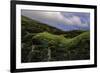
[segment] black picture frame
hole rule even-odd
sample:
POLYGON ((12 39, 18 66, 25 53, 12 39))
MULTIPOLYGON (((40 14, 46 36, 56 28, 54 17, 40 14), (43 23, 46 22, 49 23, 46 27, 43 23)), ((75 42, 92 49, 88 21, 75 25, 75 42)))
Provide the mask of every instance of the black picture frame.
POLYGON ((86 5, 72 4, 68 4, 54 3, 40 2, 26 1, 11 1, 11 35, 10 39, 11 43, 11 59, 10 64, 11 64, 10 68, 11 70, 9 71, 14 72, 25 72, 34 71, 38 71, 53 70, 58 70, 61 69, 59 70, 64 69, 73 69, 86 68, 97 67, 97 6, 91 5, 86 5), (67 7, 78 8, 93 9, 94 9, 94 49, 95 47, 94 52, 94 64, 84 65, 80 65, 66 66, 62 66, 52 67, 48 67, 34 68, 28 68, 20 69, 16 69, 16 6, 17 4, 24 5, 30 5, 45 6, 60 7, 67 7))

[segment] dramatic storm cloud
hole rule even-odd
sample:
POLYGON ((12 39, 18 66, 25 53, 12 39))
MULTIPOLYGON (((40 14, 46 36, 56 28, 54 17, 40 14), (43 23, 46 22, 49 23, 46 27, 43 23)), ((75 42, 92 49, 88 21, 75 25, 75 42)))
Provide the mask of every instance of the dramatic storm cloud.
POLYGON ((90 24, 90 14, 88 13, 83 13, 69 12, 54 12, 40 11, 26 10, 22 10, 21 13, 23 16, 26 16, 30 18, 38 21, 46 24, 51 26, 55 27, 64 31, 75 30, 89 30, 90 26, 89 28, 90 24))

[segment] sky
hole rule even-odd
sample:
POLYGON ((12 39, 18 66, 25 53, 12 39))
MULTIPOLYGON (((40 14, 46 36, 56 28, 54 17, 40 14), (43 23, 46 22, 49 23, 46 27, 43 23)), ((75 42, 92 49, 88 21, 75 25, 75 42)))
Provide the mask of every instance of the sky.
POLYGON ((78 30, 89 30, 90 28, 90 13, 76 12, 60 12, 46 11, 41 11, 27 10, 21 10, 21 15, 28 17, 34 20, 39 21, 39 22, 44 23, 48 25, 59 29, 63 31, 78 30))

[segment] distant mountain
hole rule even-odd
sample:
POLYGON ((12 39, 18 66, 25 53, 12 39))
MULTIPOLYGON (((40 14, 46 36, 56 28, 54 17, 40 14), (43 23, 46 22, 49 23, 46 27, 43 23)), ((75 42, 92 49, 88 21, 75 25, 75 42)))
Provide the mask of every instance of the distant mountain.
MULTIPOLYGON (((48 25, 35 20, 29 18, 25 16, 21 16, 22 30, 22 34, 25 34, 26 32, 26 31, 30 33, 37 33, 46 31, 51 33, 60 35, 61 34, 65 34, 66 37, 73 37, 78 35, 84 32, 83 30, 79 30, 67 31, 63 31, 55 27, 51 26, 48 25)), ((85 31, 86 31, 86 30, 85 29, 85 31)))
POLYGON ((46 31, 53 33, 57 33, 62 32, 64 31, 60 31, 62 30, 55 28, 57 27, 53 27, 48 25, 35 20, 29 18, 25 16, 21 16, 22 28, 23 29, 24 29, 31 33, 34 33, 46 31), (58 32, 58 31, 59 31, 60 32, 58 32))

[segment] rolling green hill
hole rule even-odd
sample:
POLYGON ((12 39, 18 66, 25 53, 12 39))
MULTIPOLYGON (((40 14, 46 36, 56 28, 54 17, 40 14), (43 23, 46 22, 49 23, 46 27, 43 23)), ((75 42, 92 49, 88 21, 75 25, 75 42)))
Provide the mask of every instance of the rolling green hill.
MULTIPOLYGON (((48 50, 48 47, 51 51, 51 60, 50 58, 51 62, 53 60, 59 61, 57 60, 78 60, 85 59, 89 59, 89 47, 90 49, 89 44, 90 44, 89 37, 89 32, 85 32, 81 34, 80 35, 75 37, 71 39, 68 39, 63 36, 54 35, 47 32, 44 32, 40 33, 33 37, 33 41, 34 39, 37 40, 37 41, 34 42, 36 42, 39 41, 37 42, 42 42, 39 44, 38 45, 42 47, 39 49, 45 50, 43 49, 48 50)), ((46 56, 46 52, 44 52, 45 54, 46 56)), ((42 59, 44 58, 43 56, 42 59)), ((36 48, 35 50, 37 50, 36 48)), ((41 53, 40 55, 42 55, 41 53)))

